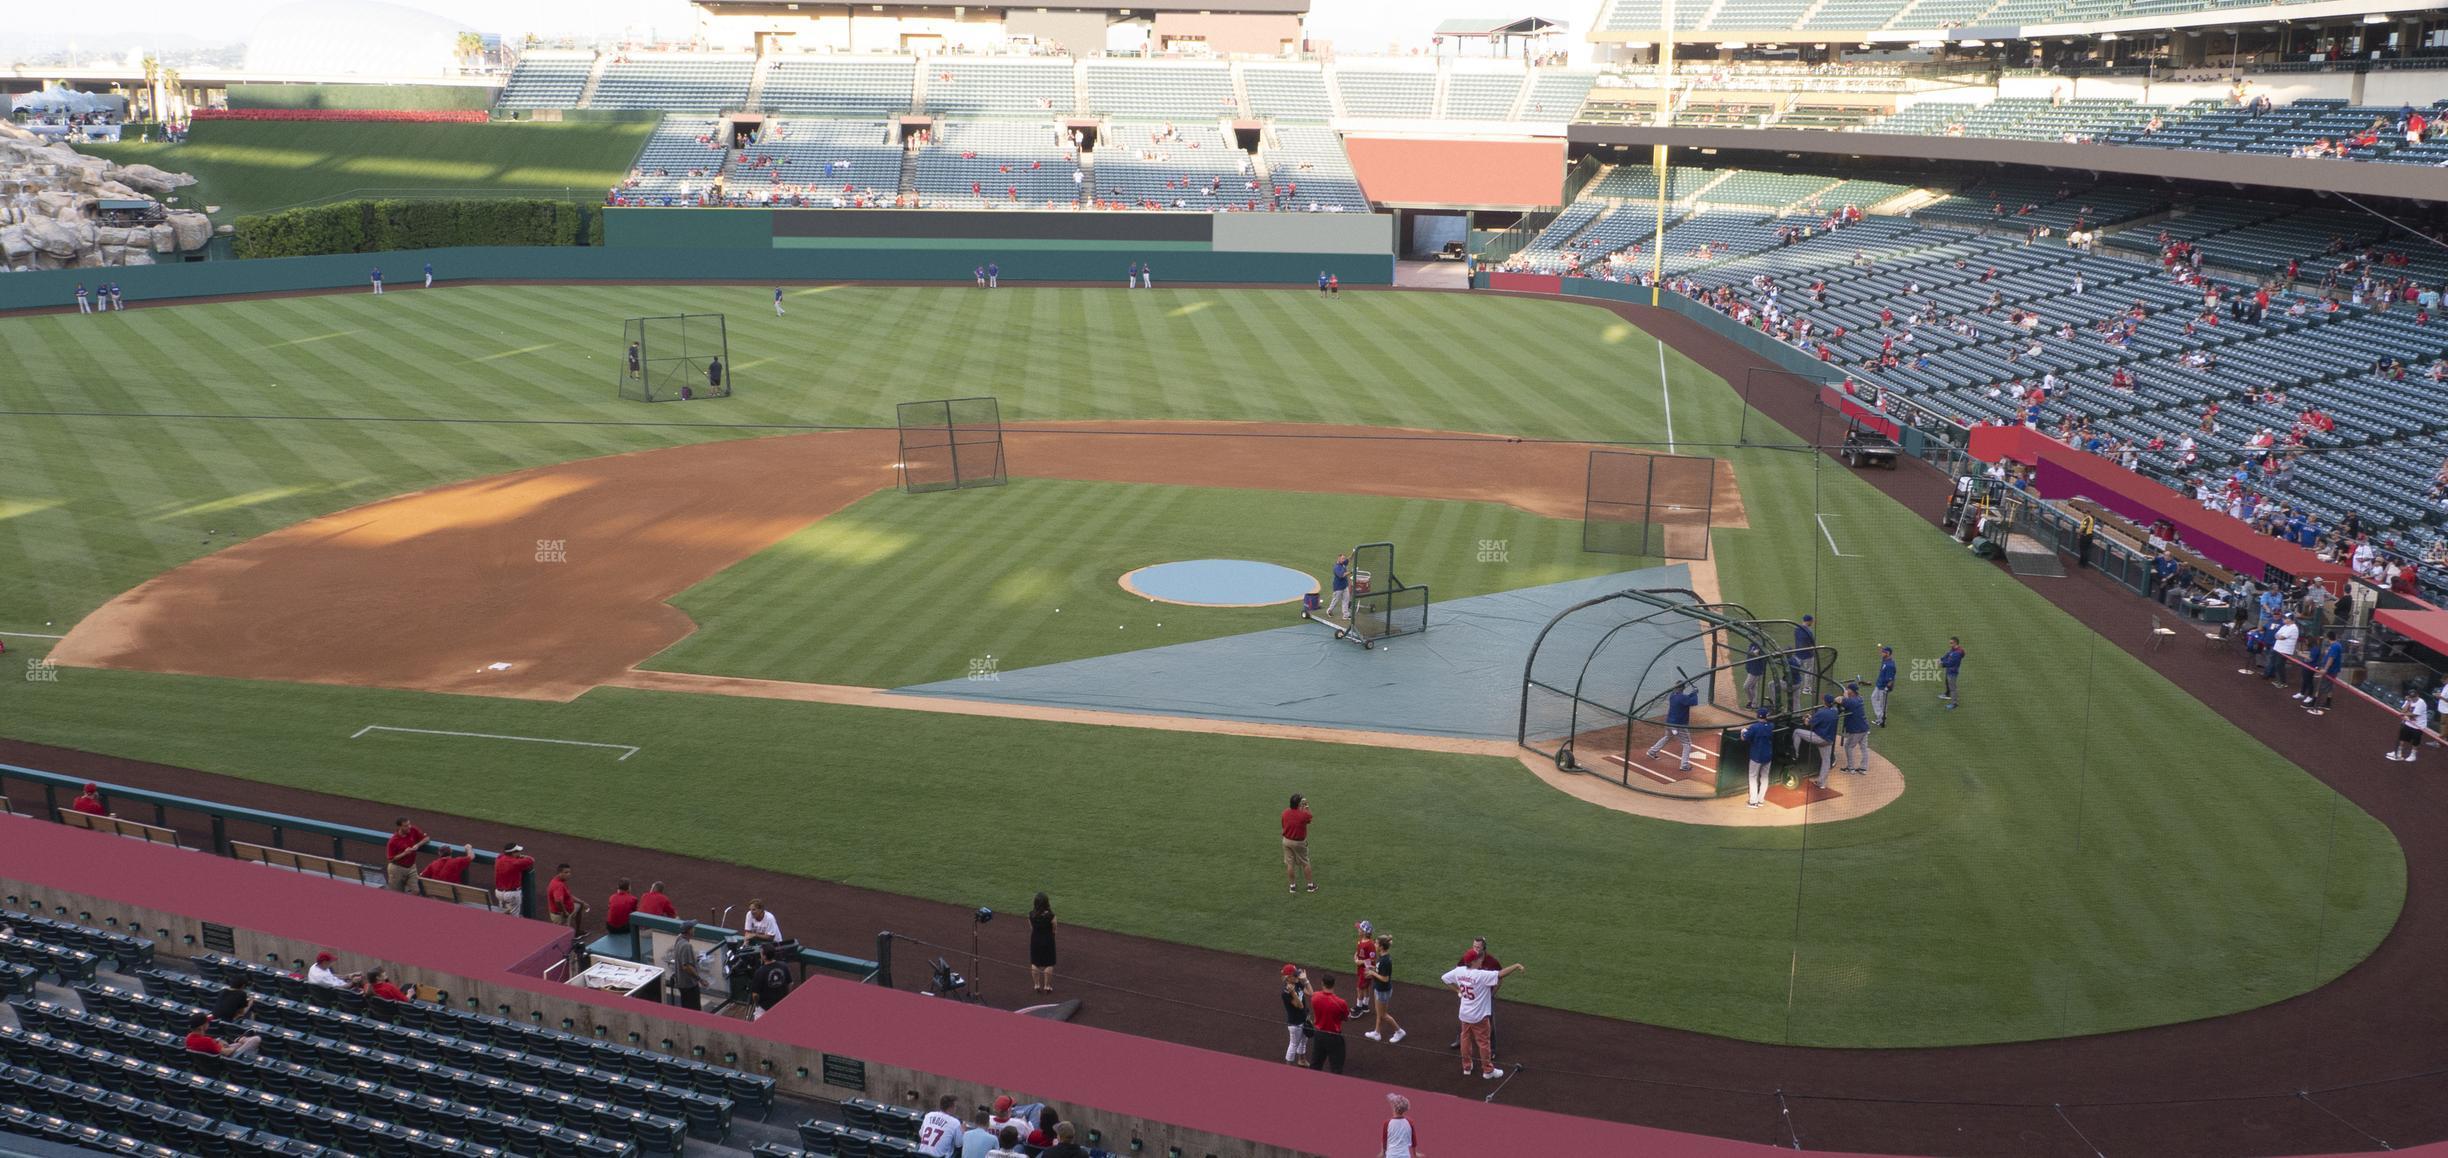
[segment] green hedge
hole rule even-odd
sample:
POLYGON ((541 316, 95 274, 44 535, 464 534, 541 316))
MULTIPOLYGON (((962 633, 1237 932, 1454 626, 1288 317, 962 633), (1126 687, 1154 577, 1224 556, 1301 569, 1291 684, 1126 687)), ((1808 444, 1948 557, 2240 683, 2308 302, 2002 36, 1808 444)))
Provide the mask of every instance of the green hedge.
POLYGON ((479 109, 489 107, 498 89, 482 86, 348 84, 288 84, 242 83, 229 86, 229 107, 236 109, 479 109))
POLYGON ((462 246, 560 246, 601 244, 601 214, 595 207, 577 202, 539 199, 481 199, 357 200, 242 217, 234 223, 234 254, 240 258, 290 257, 462 246))

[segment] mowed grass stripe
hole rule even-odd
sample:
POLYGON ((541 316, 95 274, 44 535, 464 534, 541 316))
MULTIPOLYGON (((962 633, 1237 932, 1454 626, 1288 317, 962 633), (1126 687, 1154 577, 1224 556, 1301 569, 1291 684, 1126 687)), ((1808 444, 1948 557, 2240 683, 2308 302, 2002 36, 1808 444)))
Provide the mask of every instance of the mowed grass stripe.
POLYGON ((1003 488, 926 495, 878 494, 685 592, 673 601, 698 621, 701 630, 649 662, 650 667, 815 682, 897 686, 957 676, 988 654, 1005 670, 1286 625, 1294 610, 1288 606, 1248 609, 1201 608, 1150 602, 1118 587, 1122 573, 1154 563, 1210 557, 1261 558, 1322 577, 1337 554, 1364 540, 1403 543, 1397 566, 1406 582, 1429 582, 1442 599, 1655 565, 1655 560, 1578 555, 1579 523, 1541 519, 1505 506, 1272 491, 1223 490, 1021 479, 1003 488), (1479 558, 1481 542, 1497 543, 1495 557, 1479 558), (843 606, 859 608, 855 617, 825 613, 843 606))

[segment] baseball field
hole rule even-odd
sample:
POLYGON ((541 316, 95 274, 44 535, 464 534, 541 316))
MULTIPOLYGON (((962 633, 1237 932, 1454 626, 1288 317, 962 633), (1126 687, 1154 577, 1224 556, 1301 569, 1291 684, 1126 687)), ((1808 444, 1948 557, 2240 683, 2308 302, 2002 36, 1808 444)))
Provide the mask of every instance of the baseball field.
MULTIPOLYGON (((1338 960, 1358 917, 1436 945, 1480 932, 1539 966, 1506 986, 1509 999, 1741 1038, 1829 1046, 1961 1045, 2104 1032, 2233 1013, 2313 989, 2362 961, 2391 929, 2405 895, 2404 857, 2381 824, 2041 598, 1821 456, 1733 443, 1783 440, 1721 380, 1604 309, 1461 293, 796 287, 777 318, 764 287, 445 287, 0 320, 2 638, 35 665, 0 681, 0 735, 531 827, 681 853, 955 903, 1017 907, 1044 888, 1073 924, 1288 960, 1338 960), (1876 745, 1906 783, 1892 804, 1845 822, 1726 828, 1632 815, 1563 795, 1509 756, 914 710, 855 698, 718 695, 719 676, 841 692, 957 679, 987 656, 1003 672, 1283 627, 1288 611, 1151 605, 1116 585, 1124 571, 1173 558, 1245 557, 1321 573, 1339 549, 1384 538, 1443 601, 1669 564, 1581 551, 1578 467, 1589 443, 1664 444, 1731 464, 1703 580, 1767 618, 1813 612, 1849 672, 1891 643, 1910 671, 1876 745), (1012 433, 1010 486, 921 496, 891 490, 895 402, 993 394, 1012 433), (686 310, 728 314, 736 397, 647 406, 614 397, 623 318, 686 310), (1320 895, 1285 896, 1272 820, 1292 790, 1317 800, 1320 895), (1919 664, 1965 640, 1965 706, 1943 711, 1919 664), (645 690, 690 676, 703 691, 645 690)), ((814 929, 816 944, 855 949, 874 929, 814 929)))

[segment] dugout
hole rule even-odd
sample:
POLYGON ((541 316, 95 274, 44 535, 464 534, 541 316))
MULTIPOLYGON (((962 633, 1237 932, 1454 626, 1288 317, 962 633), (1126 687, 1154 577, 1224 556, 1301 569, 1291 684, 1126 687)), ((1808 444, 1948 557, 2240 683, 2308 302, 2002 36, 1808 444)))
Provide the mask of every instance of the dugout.
POLYGON ((1791 729, 1808 714, 1807 695, 1830 689, 1836 653, 1826 645, 1796 650, 1792 645, 1794 621, 1760 619, 1738 604, 1709 602, 1688 589, 1629 589, 1583 601, 1556 614, 1534 639, 1524 668, 1517 743, 1554 761, 1560 770, 1594 775, 1633 790, 1670 798, 1705 800, 1746 791, 1747 760, 1738 733, 1754 716, 1748 697, 1757 694, 1778 730, 1777 764, 1787 764, 1791 729), (1686 683, 1701 695, 1691 721, 1696 745, 1716 757, 1682 772, 1675 759, 1645 760, 1645 749, 1664 732, 1668 693, 1686 683), (1754 644, 1766 670, 1755 686, 1746 684, 1754 644))

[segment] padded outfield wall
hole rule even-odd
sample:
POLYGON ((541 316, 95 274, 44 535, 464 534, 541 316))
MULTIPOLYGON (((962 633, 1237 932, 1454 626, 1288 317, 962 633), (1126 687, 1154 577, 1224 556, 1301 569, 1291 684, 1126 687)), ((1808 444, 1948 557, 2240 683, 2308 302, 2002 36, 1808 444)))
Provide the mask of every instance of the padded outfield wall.
POLYGON ((677 209, 616 207, 604 210, 607 248, 777 251, 794 254, 821 272, 804 276, 861 280, 966 280, 978 265, 992 261, 1010 281, 1124 281, 1128 266, 1142 262, 1154 267, 1159 284, 1238 282, 1312 282, 1322 269, 1358 286, 1392 284, 1395 219, 1383 214, 1222 213, 796 209, 677 209))
POLYGON ((414 285, 429 260, 442 281, 967 281, 981 263, 997 263, 1006 286, 1078 281, 1122 286, 1128 265, 1147 263, 1160 284, 1311 284, 1323 270, 1354 286, 1392 284, 1393 217, 1379 214, 1229 214, 1015 211, 678 209, 606 208, 603 247, 472 247, 13 273, 0 278, 0 311, 73 307, 75 286, 117 282, 130 302, 366 288, 372 268, 381 267, 392 286, 414 285))

